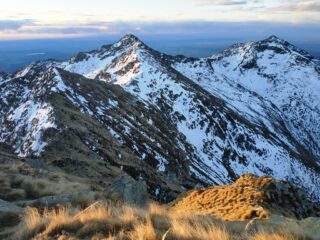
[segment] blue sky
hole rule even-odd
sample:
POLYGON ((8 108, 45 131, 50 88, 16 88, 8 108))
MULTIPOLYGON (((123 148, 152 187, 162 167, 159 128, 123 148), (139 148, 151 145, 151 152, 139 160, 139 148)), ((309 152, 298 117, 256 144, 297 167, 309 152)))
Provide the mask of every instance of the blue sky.
POLYGON ((274 31, 282 32, 287 29, 288 34, 295 34, 301 37, 301 32, 310 38, 318 39, 317 33, 320 23, 320 0, 163 0, 159 1, 141 0, 6 0, 1 3, 0 14, 0 40, 51 38, 98 37, 109 35, 121 35, 129 32, 139 35, 159 35, 174 34, 207 35, 211 32, 217 32, 223 34, 233 31, 243 34, 248 31, 267 34, 274 31))

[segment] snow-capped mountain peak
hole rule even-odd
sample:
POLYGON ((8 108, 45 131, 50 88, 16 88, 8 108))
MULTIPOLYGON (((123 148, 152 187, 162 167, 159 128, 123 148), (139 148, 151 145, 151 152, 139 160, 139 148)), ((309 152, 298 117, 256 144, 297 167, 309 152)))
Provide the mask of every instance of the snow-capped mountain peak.
POLYGON ((286 44, 286 45, 289 43, 284 40, 280 38, 275 35, 272 35, 267 38, 261 41, 272 43, 282 44, 286 44))
POLYGON ((108 45, 104 46, 99 49, 86 53, 80 53, 71 58, 68 62, 62 63, 60 67, 66 70, 83 75, 86 77, 94 79, 95 78, 106 81, 116 81, 114 74, 121 74, 126 70, 120 68, 119 65, 127 64, 134 65, 137 60, 137 56, 138 52, 147 50, 147 46, 135 36, 130 34, 125 36, 117 42, 112 45, 108 45), (118 63, 122 61, 122 64, 118 63), (109 67, 110 71, 107 71, 109 67))
POLYGON ((210 58, 210 63, 215 72, 220 74, 230 79, 234 84, 238 84, 247 89, 255 92, 271 102, 281 110, 288 128, 302 144, 315 154, 320 163, 320 148, 319 135, 320 123, 319 119, 320 115, 320 62, 316 59, 304 51, 285 41, 273 36, 261 41, 238 45, 227 49, 220 53, 210 58))
POLYGON ((113 47, 128 47, 139 46, 141 47, 146 45, 139 39, 139 38, 134 35, 130 34, 127 34, 117 42, 114 45, 113 43, 113 47))
POLYGON ((13 76, 0 75, 0 85, 5 91, 0 92, 0 119, 2 123, 1 141, 11 143, 16 153, 25 156, 52 153, 54 139, 73 139, 70 143, 66 142, 62 145, 55 141, 61 151, 75 156, 84 153, 94 162, 96 158, 120 171, 124 171, 136 178, 145 178, 150 186, 149 191, 156 197, 168 200, 168 193, 175 194, 184 187, 189 188, 197 182, 204 184, 218 184, 230 182, 247 171, 257 175, 268 175, 291 181, 306 188, 312 197, 319 200, 320 168, 320 138, 319 69, 318 62, 303 51, 274 36, 261 41, 235 45, 209 58, 174 57, 159 53, 146 45, 134 35, 127 35, 115 43, 89 52, 78 53, 68 61, 60 63, 49 61, 32 64, 13 76))

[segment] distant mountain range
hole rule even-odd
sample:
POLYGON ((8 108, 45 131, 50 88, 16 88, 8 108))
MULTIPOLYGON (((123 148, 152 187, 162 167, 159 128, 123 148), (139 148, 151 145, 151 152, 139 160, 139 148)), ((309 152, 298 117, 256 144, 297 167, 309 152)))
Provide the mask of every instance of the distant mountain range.
POLYGON ((39 160, 50 166, 60 168, 70 174, 87 178, 101 187, 117 175, 125 174, 146 182, 151 196, 166 202, 174 199, 176 195, 199 184, 210 185, 230 183, 246 172, 258 175, 267 175, 286 180, 306 189, 312 199, 320 201, 320 61, 289 43, 274 36, 261 41, 235 45, 208 58, 195 58, 167 55, 154 50, 132 35, 127 35, 112 45, 105 45, 93 51, 78 53, 68 61, 62 62, 51 60, 33 63, 15 74, 0 73, 0 141, 4 146, 1 154, 10 152, 22 158, 39 160))

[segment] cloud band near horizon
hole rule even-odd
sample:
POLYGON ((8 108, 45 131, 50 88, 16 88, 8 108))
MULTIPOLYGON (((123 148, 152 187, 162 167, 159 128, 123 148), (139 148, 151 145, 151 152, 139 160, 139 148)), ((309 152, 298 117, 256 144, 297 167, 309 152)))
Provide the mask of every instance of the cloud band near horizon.
POLYGON ((13 33, 12 38, 3 38, 2 40, 22 39, 61 38, 85 37, 94 38, 113 36, 119 36, 130 33, 138 35, 149 36, 185 36, 189 38, 240 39, 261 39, 271 35, 277 35, 285 39, 300 39, 316 41, 320 41, 320 23, 294 23, 272 22, 259 21, 253 22, 229 22, 207 21, 190 21, 168 22, 102 22, 89 22, 71 26, 43 25, 32 20, 16 21, 0 21, 0 33, 2 29, 6 33, 13 33))
POLYGON ((83 0, 49 0, 45 1, 35 0, 26 1, 20 0, 12 0, 2 4, 0 11, 0 40, 12 39, 85 37, 111 35, 118 35, 130 32, 142 34, 206 34, 210 31, 220 31, 219 27, 228 29, 234 33, 268 31, 268 28, 273 28, 276 34, 278 28, 277 25, 282 26, 282 30, 291 29, 296 26, 296 31, 313 32, 316 36, 320 20, 320 3, 315 0, 200 0, 164 0, 160 2, 152 2, 145 0, 130 1, 126 0, 109 1, 93 0, 89 1, 83 0))

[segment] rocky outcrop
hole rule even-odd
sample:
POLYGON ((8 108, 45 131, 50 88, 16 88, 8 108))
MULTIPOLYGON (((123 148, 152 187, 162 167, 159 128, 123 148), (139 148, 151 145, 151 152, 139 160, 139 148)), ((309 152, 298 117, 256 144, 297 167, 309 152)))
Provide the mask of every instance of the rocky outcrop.
POLYGON ((284 181, 279 181, 269 177, 258 177, 250 174, 246 174, 241 177, 232 185, 218 186, 205 189, 201 189, 190 192, 173 203, 173 210, 179 211, 184 210, 191 211, 202 214, 211 214, 227 220, 267 219, 274 215, 282 216, 287 218, 296 219, 301 219, 309 217, 315 217, 320 216, 320 205, 309 201, 304 191, 289 183, 284 181))
POLYGON ((146 205, 148 198, 147 186, 145 182, 143 181, 137 181, 128 175, 123 175, 118 178, 107 187, 106 191, 107 197, 117 201, 122 201, 126 203, 135 205, 142 206, 146 205))

